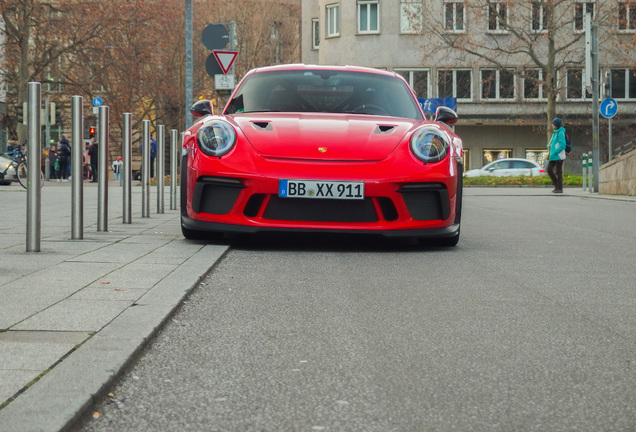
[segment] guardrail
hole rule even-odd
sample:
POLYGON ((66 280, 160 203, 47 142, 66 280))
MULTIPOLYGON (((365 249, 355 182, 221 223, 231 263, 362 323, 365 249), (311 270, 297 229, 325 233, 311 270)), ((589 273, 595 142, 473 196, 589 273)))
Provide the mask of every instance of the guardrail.
MULTIPOLYGON (((83 156, 84 144, 82 138, 84 128, 82 96, 71 96, 72 115, 71 124, 72 139, 71 160, 72 198, 71 239, 83 239, 83 156)), ((110 127, 108 106, 99 106, 99 145, 97 186, 98 190, 97 231, 108 232, 108 190, 109 184, 108 167, 110 127)), ((41 211, 40 170, 38 157, 29 157, 27 161, 28 184, 27 191, 27 227, 26 252, 40 252, 41 234, 41 211)), ((118 187, 123 187, 122 218, 123 223, 131 223, 131 193, 132 167, 131 146, 132 142, 131 113, 123 113, 122 148, 123 164, 121 168, 122 179, 118 187)), ((32 82, 27 85, 29 106, 27 121, 29 126, 28 133, 28 155, 40 155, 42 148, 42 136, 40 129, 41 83, 32 82)), ((142 217, 150 217, 149 189, 150 183, 150 120, 142 120, 142 217)), ((165 125, 158 125, 157 192, 157 213, 164 213, 165 153, 165 125)), ((172 128, 170 143, 170 210, 176 209, 176 181, 178 170, 177 156, 178 152, 178 131, 172 128)))

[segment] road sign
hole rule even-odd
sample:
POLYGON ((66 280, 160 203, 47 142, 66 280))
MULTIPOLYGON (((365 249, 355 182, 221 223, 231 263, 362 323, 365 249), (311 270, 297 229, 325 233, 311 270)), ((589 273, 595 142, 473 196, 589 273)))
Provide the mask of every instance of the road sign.
POLYGON ((224 49, 227 47, 229 40, 229 36, 227 28, 222 24, 208 24, 204 29, 202 33, 202 42, 205 47, 210 50, 215 50, 224 49))
POLYGON ((94 107, 99 107, 103 105, 103 100, 99 97, 94 97, 92 102, 94 107))
POLYGON ((224 74, 227 74, 236 58, 239 52, 235 51, 228 51, 214 50, 213 53, 219 64, 224 74))
POLYGON ((617 102, 612 98, 606 98, 601 102, 600 107, 600 113, 603 117, 608 118, 613 118, 617 114, 618 106, 617 102))
POLYGON ((233 90, 235 87, 235 75, 219 74, 214 76, 215 84, 215 90, 233 90))
POLYGON ((223 72, 214 54, 210 54, 206 59, 205 67, 206 71, 210 77, 214 78, 216 74, 223 74, 223 72))

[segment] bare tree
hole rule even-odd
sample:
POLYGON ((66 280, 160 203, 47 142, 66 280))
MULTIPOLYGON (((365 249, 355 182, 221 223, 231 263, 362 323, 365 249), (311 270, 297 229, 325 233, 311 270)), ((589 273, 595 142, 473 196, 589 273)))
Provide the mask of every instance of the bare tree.
MULTIPOLYGON (((5 58, 1 72, 5 75, 10 109, 3 119, 12 137, 24 140, 25 128, 16 126, 17 107, 26 99, 26 83, 36 81, 55 87, 59 97, 68 98, 74 94, 84 95, 88 100, 100 95, 111 110, 111 124, 119 125, 122 112, 132 111, 134 120, 151 119, 153 123, 175 127, 183 123, 183 93, 185 77, 184 5, 181 1, 167 0, 4 0, 0 4, 0 13, 6 25, 5 58)), ((299 61, 300 56, 300 0, 239 0, 232 2, 216 0, 198 0, 194 2, 195 68, 194 75, 195 93, 212 97, 214 93, 214 82, 205 72, 205 57, 210 54, 200 42, 201 31, 208 23, 236 22, 238 57, 234 67, 238 79, 252 67, 299 61)), ((118 128, 114 128, 111 142, 117 143, 120 136, 118 128)))
MULTIPOLYGON (((66 78, 60 65, 60 60, 65 56, 83 49, 99 38, 104 27, 98 23, 88 22, 85 17, 92 15, 91 4, 78 0, 69 0, 62 2, 52 2, 32 0, 4 0, 0 6, 0 12, 5 24, 5 61, 1 68, 8 85, 8 92, 13 95, 13 114, 19 104, 26 101, 26 84, 31 81, 62 84, 66 83, 66 78)), ((4 122, 13 135, 17 135, 20 140, 24 140, 25 129, 21 127, 15 128, 15 123, 11 120, 14 116, 5 116, 4 122)))

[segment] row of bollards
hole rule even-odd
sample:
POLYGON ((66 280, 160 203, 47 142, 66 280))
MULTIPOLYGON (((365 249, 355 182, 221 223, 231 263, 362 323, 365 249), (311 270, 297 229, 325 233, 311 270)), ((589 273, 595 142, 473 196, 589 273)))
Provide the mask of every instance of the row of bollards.
MULTIPOLYGON (((82 96, 71 96, 71 174, 72 198, 71 239, 83 239, 83 153, 84 147, 83 136, 84 124, 82 96)), ((98 166, 97 187, 98 191, 97 220, 97 232, 108 232, 108 180, 109 132, 110 126, 108 106, 99 106, 98 111, 98 166)), ((41 239, 41 184, 39 158, 35 156, 27 159, 27 225, 26 252, 39 252, 41 239)), ((122 133, 122 160, 120 185, 123 189, 122 200, 123 223, 128 224, 132 222, 132 113, 124 113, 122 133)), ((41 84, 37 82, 28 83, 28 113, 27 155, 41 155, 41 84)), ((142 120, 142 173, 141 177, 142 197, 142 218, 150 218, 150 155, 151 147, 150 120, 142 120)), ((157 213, 164 213, 164 190, 165 168, 165 125, 157 125, 157 213)), ((170 136, 170 209, 176 211, 178 130, 172 129, 170 136)))

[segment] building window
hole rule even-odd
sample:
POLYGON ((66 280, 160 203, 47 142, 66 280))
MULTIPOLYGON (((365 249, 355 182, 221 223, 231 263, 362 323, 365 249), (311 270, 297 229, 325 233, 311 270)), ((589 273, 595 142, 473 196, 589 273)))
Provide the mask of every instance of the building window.
POLYGON ((507 8, 508 4, 503 2, 493 1, 488 2, 488 28, 489 32, 505 32, 508 21, 508 12, 507 8))
POLYGON ((332 37, 339 36, 340 32, 340 23, 339 10, 340 8, 339 4, 332 4, 326 6, 327 27, 327 37, 332 37))
POLYGON ((470 150, 465 148, 463 150, 463 157, 462 155, 463 161, 463 170, 464 172, 469 170, 471 169, 470 158, 469 156, 470 150))
POLYGON ((317 50, 319 47, 320 40, 319 25, 319 19, 312 19, 312 49, 317 50))
POLYGON ((576 2, 575 5, 574 21, 575 25, 575 31, 584 31, 585 16, 588 12, 592 15, 592 19, 594 19, 595 11, 594 12, 595 6, 594 2, 576 2))
POLYGON ((611 69, 612 83, 612 97, 616 99, 636 99, 636 69, 611 69))
POLYGON ((591 98, 592 96, 585 88, 585 84, 583 78, 584 69, 576 69, 567 69, 566 78, 566 99, 571 100, 578 100, 591 98))
POLYGON ((364 1, 358 1, 357 5, 358 13, 358 33, 379 33, 379 4, 378 0, 366 0, 364 1))
POLYGON ((422 27, 422 0, 400 0, 400 31, 404 34, 414 34, 420 32, 422 27))
POLYGON ((541 166, 545 167, 547 163, 548 153, 546 148, 541 148, 537 149, 525 149, 525 159, 537 162, 541 166))
POLYGON ((457 1, 445 0, 444 7, 444 12, 445 30, 448 32, 464 32, 465 28, 464 23, 464 3, 457 1))
POLYGON ((538 1, 532 3, 532 19, 531 21, 532 31, 536 33, 543 32, 547 32, 547 9, 544 1, 538 1))
POLYGON ((483 152, 482 162, 482 166, 494 161, 498 160, 505 159, 512 157, 512 149, 484 149, 483 152))
POLYGON ((618 29, 621 31, 636 31, 636 1, 621 1, 618 5, 618 29))
POLYGON ((425 69, 408 70, 402 69, 396 69, 395 72, 401 75, 407 82, 416 94, 418 98, 429 98, 430 90, 430 75, 429 70, 425 69))
POLYGON ((483 69, 481 72, 481 99, 490 99, 509 100, 514 99, 514 71, 510 69, 504 70, 483 69))
POLYGON ((541 100, 545 99, 544 93, 543 72, 541 69, 525 69, 524 72, 524 80, 523 78, 524 91, 523 98, 526 99, 537 100, 541 100))
POLYGON ((471 100, 471 83, 472 71, 468 69, 460 69, 456 70, 438 70, 438 97, 441 98, 453 97, 458 99, 471 100))

